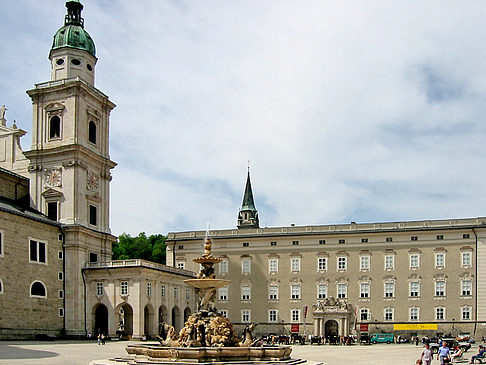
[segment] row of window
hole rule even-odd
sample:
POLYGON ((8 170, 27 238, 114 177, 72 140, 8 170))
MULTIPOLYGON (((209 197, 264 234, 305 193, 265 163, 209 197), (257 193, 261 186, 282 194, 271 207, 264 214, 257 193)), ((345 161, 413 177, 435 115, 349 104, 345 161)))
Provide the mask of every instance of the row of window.
MULTIPOLYGON (((57 115, 53 115, 49 120, 49 140, 62 139, 61 130, 61 118, 57 115)), ((97 124, 93 121, 89 121, 88 126, 88 141, 96 146, 97 143, 97 124)))
MULTIPOLYGON (((462 268, 470 268, 472 265, 472 251, 461 251, 460 263, 462 268)), ((436 252, 434 255, 435 268, 440 269, 445 268, 446 264, 446 252, 436 252)), ((329 270, 329 257, 317 257, 316 266, 316 270, 320 272, 324 272, 329 270)), ((371 255, 360 255, 359 264, 360 271, 366 271, 371 269, 371 255)), ((421 253, 409 253, 409 269, 419 269, 421 253)), ((348 268, 348 257, 344 255, 336 258, 336 271, 346 271, 348 268)), ((290 270, 295 273, 301 271, 302 261, 302 257, 290 257, 290 270)), ((384 269, 388 271, 395 269, 395 254, 384 255, 384 269)), ((279 258, 268 258, 268 273, 278 273, 279 269, 279 258)), ((251 258, 241 258, 241 273, 246 274, 251 273, 251 258)), ((219 265, 219 273, 224 275, 228 273, 228 260, 222 260, 219 265)), ((185 261, 180 260, 176 262, 176 268, 185 269, 185 261)))
MULTIPOLYGON (((60 205, 61 203, 57 201, 49 201, 51 202, 47 202, 46 209, 46 214, 49 219, 54 221, 58 221, 60 218, 59 211, 60 213, 60 205)), ((98 209, 96 206, 90 205, 88 207, 88 221, 90 225, 97 226, 98 224, 98 215, 97 213, 98 209)))
MULTIPOLYGON (((129 288, 128 281, 120 281, 120 295, 125 296, 129 296, 129 288)), ((104 282, 96 282, 96 296, 100 296, 104 295, 104 282)), ((151 298, 153 294, 153 284, 149 281, 146 285, 146 295, 151 298)), ((166 299, 167 295, 167 288, 166 284, 161 284, 160 289, 161 297, 166 299)), ((179 287, 173 287, 173 299, 179 299, 179 287)), ((189 301, 191 296, 191 291, 188 287, 185 290, 185 300, 189 301)))
MULTIPOLYGON (((446 297, 446 280, 436 280, 434 283, 434 291, 433 295, 436 297, 446 297)), ((421 294, 421 281, 410 281, 408 295, 411 298, 419 298, 421 294)), ((460 297, 468 297, 472 296, 472 280, 461 280, 460 297)), ((396 284, 394 281, 384 282, 384 298, 395 298, 396 284)), ((371 298, 371 283, 359 283, 359 298, 366 299, 371 298)), ((290 300, 301 300, 302 284, 292 284, 290 287, 290 300)), ((271 283, 268 287, 268 300, 279 300, 279 285, 271 283)), ((338 283, 336 286, 337 298, 348 298, 348 283, 338 283)), ((251 300, 251 295, 252 289, 251 285, 242 285, 240 289, 241 297, 242 302, 251 300)), ((317 284, 317 299, 323 299, 328 298, 328 284, 317 284)), ((218 289, 218 299, 221 301, 228 301, 228 287, 223 287, 218 289)))
MULTIPOLYGON (((48 265, 48 244, 46 241, 42 241, 37 239, 29 239, 29 263, 36 263, 46 265, 48 265)), ((4 258, 3 235, 3 231, 0 231, 0 258, 4 258)), ((58 259, 61 260, 63 259, 63 252, 58 250, 58 259)), ((62 236, 60 236, 58 240, 62 241, 62 236)))
MULTIPOLYGON (((420 308, 416 307, 409 307, 408 310, 408 321, 420 321, 420 308)), ((446 307, 439 306, 434 308, 434 316, 435 320, 440 321, 446 320, 446 307)), ((460 308, 461 320, 472 320, 472 307, 468 306, 464 306, 460 308)), ((370 308, 361 308, 359 317, 360 321, 372 321, 370 308)), ((394 321, 395 312, 395 308, 385 308, 383 314, 383 320, 388 321, 394 321)))
MULTIPOLYGON (((408 317, 409 321, 420 321, 420 308, 416 307, 410 307, 408 310, 408 317)), ((468 306, 464 306, 460 308, 461 318, 460 320, 467 321, 472 319, 472 307, 468 306)), ((435 320, 440 321, 446 320, 446 307, 434 307, 434 316, 435 320)), ((384 308, 382 320, 387 321, 394 321, 395 315, 395 308, 384 308)), ((301 309, 290 309, 290 321, 294 323, 301 323, 301 309)), ((372 321, 370 308, 360 308, 359 319, 361 321, 372 321)), ((276 323, 279 321, 277 309, 268 309, 268 322, 272 323, 276 323)), ((251 322, 251 309, 243 309, 241 312, 241 322, 246 323, 251 322)), ((223 309, 219 312, 226 318, 228 318, 228 309, 223 309)))
MULTIPOLYGON (((317 243, 321 245, 325 244, 330 243, 328 240, 324 239, 319 239, 317 243)), ((410 236, 410 240, 412 241, 416 241, 420 240, 418 236, 410 236)), ((337 239, 337 243, 341 244, 345 244, 347 240, 343 239, 337 239)), ((384 242, 393 242, 393 237, 386 237, 384 242)), ((436 240, 442 240, 444 239, 444 235, 436 235, 436 240)), ((370 239, 366 238, 361 238, 361 243, 368 243, 370 239)), ((293 240, 291 244, 295 246, 300 244, 300 241, 296 240, 293 240)), ((271 241, 269 246, 277 246, 279 242, 275 241, 271 241)), ((244 247, 249 247, 251 243, 247 242, 243 242, 242 245, 244 247)), ((468 239, 470 238, 470 234, 463 234, 463 239, 468 239)), ((180 249, 183 249, 183 246, 179 246, 180 249)))
MULTIPOLYGON (((47 289, 44 283, 40 281, 37 280, 32 282, 30 286, 29 292, 30 297, 37 298, 47 298, 47 289)), ((0 278, 0 294, 4 294, 5 293, 5 289, 3 283, 3 282, 0 278)), ((63 300, 64 296, 64 291, 59 289, 58 294, 58 298, 63 300)), ((62 281, 62 275, 58 278, 62 281)), ((62 274, 62 272, 58 273, 62 274)))

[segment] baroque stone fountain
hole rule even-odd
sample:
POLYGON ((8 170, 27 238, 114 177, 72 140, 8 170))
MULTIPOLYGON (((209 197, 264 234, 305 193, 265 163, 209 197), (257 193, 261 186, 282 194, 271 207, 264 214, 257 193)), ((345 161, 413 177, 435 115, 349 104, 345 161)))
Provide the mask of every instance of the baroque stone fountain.
POLYGON ((244 329, 243 340, 239 338, 229 320, 221 315, 215 307, 215 298, 217 289, 230 284, 229 280, 219 279, 215 277, 213 266, 222 261, 211 254, 212 240, 207 236, 204 246, 204 254, 192 260, 202 266, 195 279, 184 280, 186 284, 199 289, 199 301, 197 311, 189 317, 184 326, 178 334, 172 326, 165 324, 167 336, 163 338, 158 337, 160 344, 148 345, 142 344, 128 345, 126 350, 131 357, 112 359, 119 363, 124 362, 130 364, 172 364, 176 362, 184 364, 232 364, 236 363, 255 364, 296 364, 305 362, 305 360, 290 358, 291 346, 257 346, 258 340, 253 339, 252 334, 255 324, 251 324, 244 329))

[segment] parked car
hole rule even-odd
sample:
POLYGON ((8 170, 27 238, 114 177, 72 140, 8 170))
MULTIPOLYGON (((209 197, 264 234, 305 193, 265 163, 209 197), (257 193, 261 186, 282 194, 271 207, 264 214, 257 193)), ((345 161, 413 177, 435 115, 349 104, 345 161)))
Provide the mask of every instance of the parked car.
POLYGON ((458 342, 456 339, 452 338, 443 338, 439 341, 441 342, 434 341, 436 342, 431 342, 429 343, 431 351, 435 354, 437 353, 440 346, 442 346, 442 342, 446 341, 449 348, 454 348, 458 346, 466 351, 467 351, 471 348, 471 344, 468 342, 458 342))
POLYGON ((371 343, 375 344, 378 343, 385 343, 389 344, 394 342, 394 334, 392 333, 380 333, 378 334, 371 334, 370 339, 371 343))
POLYGON ((365 334, 362 333, 360 336, 360 344, 368 344, 369 346, 370 342, 370 338, 368 334, 367 333, 365 334))

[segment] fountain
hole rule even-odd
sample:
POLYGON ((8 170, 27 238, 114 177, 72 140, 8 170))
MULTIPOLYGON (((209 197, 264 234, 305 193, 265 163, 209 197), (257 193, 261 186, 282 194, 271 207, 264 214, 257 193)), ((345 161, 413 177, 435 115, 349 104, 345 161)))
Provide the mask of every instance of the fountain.
POLYGON ((128 358, 118 358, 113 360, 130 364, 173 364, 174 362, 184 364, 233 364, 237 363, 254 364, 297 364, 305 362, 305 360, 290 358, 291 346, 257 346, 258 340, 253 339, 252 334, 255 324, 248 325, 245 329, 243 340, 238 337, 230 321, 219 313, 215 306, 216 290, 227 285, 232 281, 216 278, 214 272, 214 265, 222 261, 211 254, 212 242, 208 235, 205 240, 203 255, 192 260, 202 266, 195 279, 185 279, 185 283, 193 287, 198 288, 199 300, 197 311, 189 317, 178 335, 172 326, 165 324, 167 335, 165 339, 158 337, 160 344, 154 345, 137 344, 127 346, 126 351, 132 356, 128 358))

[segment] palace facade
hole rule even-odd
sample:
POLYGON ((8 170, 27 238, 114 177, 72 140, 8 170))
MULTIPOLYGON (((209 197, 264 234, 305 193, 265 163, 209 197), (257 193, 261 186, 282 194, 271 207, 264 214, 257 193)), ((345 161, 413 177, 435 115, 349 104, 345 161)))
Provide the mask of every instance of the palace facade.
MULTIPOLYGON (((219 289, 217 307, 235 323, 241 325, 251 322, 260 323, 256 330, 262 333, 276 333, 287 334, 292 331, 302 333, 327 336, 357 334, 361 332, 395 332, 402 335, 425 334, 466 334, 483 335, 486 331, 485 289, 486 241, 486 218, 370 223, 356 223, 332 225, 273 227, 260 228, 248 173, 245 193, 235 229, 211 230, 209 234, 213 242, 213 253, 224 259, 218 268, 219 276, 233 282, 230 287, 219 289)), ((168 233, 167 256, 169 265, 194 271, 198 269, 192 260, 200 251, 206 232, 202 231, 168 233)))

